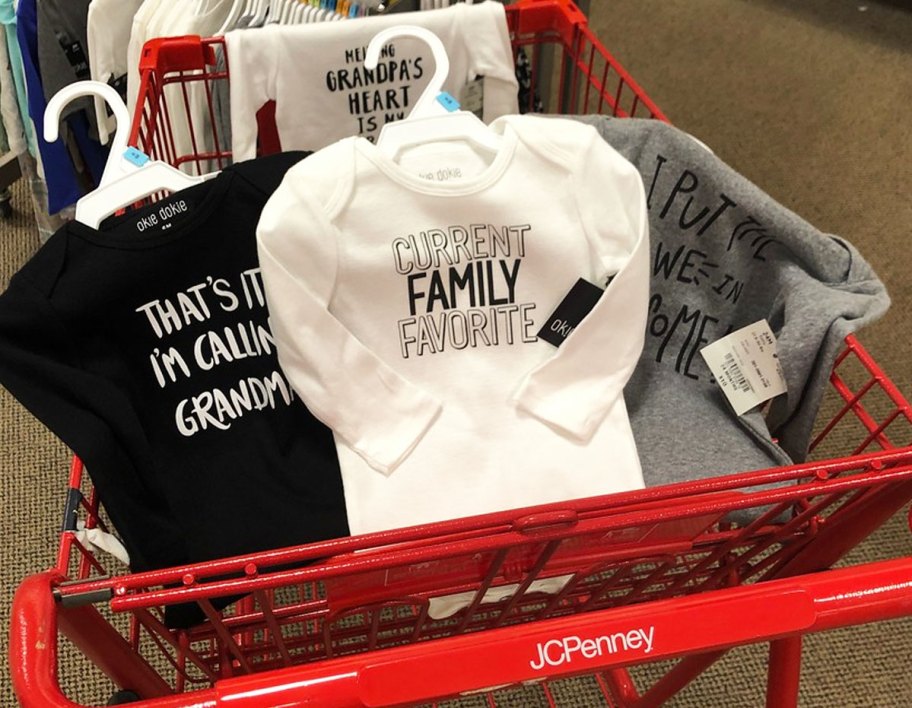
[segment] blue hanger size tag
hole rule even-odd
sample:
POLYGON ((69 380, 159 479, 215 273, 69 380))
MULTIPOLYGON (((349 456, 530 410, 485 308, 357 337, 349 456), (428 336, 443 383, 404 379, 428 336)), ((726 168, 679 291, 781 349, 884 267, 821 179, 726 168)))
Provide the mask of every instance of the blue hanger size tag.
POLYGON ((145 153, 134 147, 128 147, 123 154, 124 159, 138 167, 142 166, 151 159, 145 153))
POLYGON ((460 104, 452 95, 447 92, 440 92, 436 98, 436 99, 447 111, 452 112, 459 110, 460 104))

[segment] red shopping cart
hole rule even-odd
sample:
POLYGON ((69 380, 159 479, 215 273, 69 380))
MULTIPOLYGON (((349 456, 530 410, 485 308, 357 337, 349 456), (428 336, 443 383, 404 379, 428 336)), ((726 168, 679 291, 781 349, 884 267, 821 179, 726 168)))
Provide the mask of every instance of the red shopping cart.
MULTIPOLYGON (((854 337, 849 337, 830 378, 837 405, 813 443, 813 462, 354 537, 145 573, 113 575, 73 534, 75 509, 89 528, 102 523, 98 500, 84 486, 81 463, 73 461, 67 516, 56 567, 24 580, 14 600, 11 660, 15 690, 25 706, 73 706, 58 685, 58 633, 66 635, 118 685, 136 693, 144 706, 359 706, 410 705, 475 694, 489 707, 499 703, 495 687, 532 683, 548 705, 558 705, 552 682, 567 676, 592 675, 607 705, 660 705, 735 645, 770 642, 768 697, 771 705, 796 705, 802 636, 811 632, 912 614, 912 558, 826 570, 912 499, 912 419, 912 408, 854 337), (650 688, 640 693, 627 670, 631 666, 673 657, 682 659, 650 688), (162 620, 165 606, 197 602, 207 621, 189 629, 168 629, 162 620), (856 442, 850 456, 833 457, 827 446, 839 430, 856 442), (244 597, 221 611, 219 598, 244 597)), ((584 17, 569 0, 525 0, 507 9, 514 48, 530 57, 532 84, 552 110, 663 118, 661 112, 593 36, 584 17)), ((179 154, 170 128, 175 111, 190 115, 187 85, 202 84, 207 93, 230 72, 215 68, 220 39, 181 38, 150 43, 143 56, 142 103, 133 128, 133 142, 152 155, 176 164, 228 163, 231 154, 215 135, 214 147, 179 154)), ((262 145, 270 149, 269 107, 259 115, 262 145)))

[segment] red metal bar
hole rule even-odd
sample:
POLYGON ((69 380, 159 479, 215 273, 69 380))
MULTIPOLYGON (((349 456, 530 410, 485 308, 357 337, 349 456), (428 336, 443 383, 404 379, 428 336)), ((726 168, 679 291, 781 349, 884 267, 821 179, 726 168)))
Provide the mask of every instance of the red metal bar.
POLYGON ((169 663, 172 663, 180 676, 186 677, 186 671, 179 666, 179 661, 175 662, 171 655, 163 646, 163 641, 171 646, 182 659, 191 661, 209 680, 214 682, 218 677, 215 673, 199 656, 197 652, 190 650, 188 644, 189 640, 186 633, 181 633, 176 637, 164 626, 160 620, 147 610, 141 609, 135 611, 133 615, 149 634, 150 638, 162 649, 161 653, 168 658, 169 663))
POLYGON ((802 650, 802 635, 794 635, 770 642, 766 704, 767 708, 797 708, 800 679, 801 656, 802 650))
MULTIPOLYGON (((773 577, 782 577, 812 572, 829 567, 881 525, 908 502, 912 489, 907 484, 904 491, 890 490, 872 490, 871 499, 865 504, 852 509, 824 528, 813 541, 783 565, 776 568, 773 577)), ((682 662, 644 695, 644 705, 659 705, 683 688, 726 652, 718 652, 710 656, 690 657, 682 662)), ((792 685, 784 683, 790 675, 796 697, 800 676, 788 674, 788 657, 794 658, 794 646, 789 654, 788 645, 783 645, 774 651, 771 646, 771 662, 775 654, 778 662, 776 672, 782 677, 775 686, 778 693, 773 694, 768 690, 768 700, 774 695, 781 701, 792 695, 792 685)), ((792 667, 793 672, 800 669, 800 644, 799 640, 797 664, 792 667)), ((782 702, 767 705, 795 705, 794 703, 782 702)))
MULTIPOLYGON (((417 550, 423 547, 434 548, 427 543, 430 538, 437 548, 452 553, 455 546, 443 547, 451 533, 458 539, 476 538, 487 541, 498 535, 518 542, 522 537, 510 533, 509 528, 519 512, 512 511, 388 532, 348 538, 198 564, 87 582, 76 589, 81 592, 104 588, 115 589, 121 595, 153 585, 181 583, 189 573, 197 580, 235 573, 243 574, 248 565, 263 567, 312 562, 316 559, 341 554, 348 560, 333 565, 335 575, 357 568, 386 567, 421 555, 417 550), (353 551, 372 547, 387 547, 383 553, 360 553, 348 555, 353 551), (476 529, 476 535, 464 536, 469 529, 476 529)), ((912 450, 905 449, 861 455, 855 458, 827 461, 721 477, 563 503, 560 507, 576 510, 582 520, 593 514, 603 516, 615 507, 620 514, 626 508, 645 508, 641 517, 626 516, 626 521, 657 520, 655 508, 664 506, 668 511, 662 517, 667 518, 682 501, 689 502, 676 513, 682 515, 717 511, 722 512, 776 502, 800 495, 801 491, 786 487, 713 500, 712 493, 749 486, 771 484, 816 476, 836 476, 843 472, 873 467, 887 470, 912 462, 912 450), (645 509, 654 509, 650 515, 645 509)), ((852 475, 853 482, 845 478, 807 486, 806 493, 820 494, 827 491, 864 486, 861 481, 885 483, 896 476, 894 471, 852 475)), ((523 510, 529 512, 539 509, 553 511, 553 505, 523 510)), ((316 573, 302 571, 301 581, 316 573)), ((324 568, 319 575, 331 573, 324 568)))
MULTIPOLYGON (((190 584, 186 587, 146 591, 141 594, 126 594, 121 583, 129 580, 134 583, 137 576, 90 583, 98 587, 113 587, 115 596, 110 603, 116 611, 171 602, 181 602, 215 596, 242 593, 304 581, 348 576, 357 568, 381 568, 433 560, 444 556, 471 552, 480 553, 523 541, 511 534, 505 534, 500 538, 494 537, 477 540, 474 544, 456 544, 445 551, 431 548, 425 551, 408 551, 398 557, 394 548, 382 555, 351 560, 345 563, 314 566, 262 575, 256 577, 217 581, 201 585, 190 584)), ((863 473, 805 485, 803 494, 816 495, 845 491, 868 486, 876 479, 881 484, 904 481, 912 477, 912 468, 897 468, 875 473, 863 473)), ((571 535, 597 531, 628 528, 656 522, 657 516, 653 510, 612 515, 580 523, 571 535)), ((795 489, 778 488, 744 496, 744 501, 740 503, 726 496, 726 510, 752 507, 758 504, 772 503, 795 497, 795 489)), ((715 511, 719 502, 708 500, 694 502, 676 511, 682 516, 695 516, 715 511)), ((175 583, 174 570, 146 573, 144 585, 175 583)), ((891 499, 897 503, 904 503, 894 489, 891 499)), ((677 510, 672 509, 669 516, 677 510)))
POLYGON ((529 571, 512 596, 507 602, 506 606, 502 608, 498 616, 491 621, 488 626, 493 627, 499 626, 509 618, 514 608, 518 606, 527 590, 534 580, 544 568, 548 561, 558 549, 560 545, 560 541, 549 541, 542 550, 533 566, 529 571))
POLYGON ((24 579, 13 598, 9 655, 14 689, 23 707, 48 708, 77 706, 62 695, 56 682, 58 649, 57 644, 58 628, 78 646, 85 656, 121 686, 126 686, 147 697, 162 696, 171 693, 171 689, 148 663, 132 650, 127 641, 91 606, 63 607, 56 603, 51 589, 63 578, 53 570, 24 579))
POLYGON ((227 680, 215 685, 217 699, 238 708, 265 704, 339 706, 383 706, 402 705, 541 678, 543 674, 553 678, 737 645, 906 615, 912 612, 912 558, 897 560, 706 593, 699 596, 657 602, 495 630, 474 635, 368 653, 270 673, 227 680))
POLYGON ((870 354, 858 340, 854 333, 846 337, 846 346, 858 359, 864 367, 874 375, 879 385, 893 402, 901 407, 906 418, 912 423, 912 406, 870 354))
POLYGON ((284 661, 289 665, 293 662, 283 639, 281 629, 278 624, 275 615, 272 610, 272 604, 267 602, 264 592, 258 591, 256 594, 257 600, 263 612, 266 623, 275 641, 277 647, 284 661))
MULTIPOLYGON (((904 558, 679 598, 487 631, 478 634, 372 652, 293 668, 220 681, 214 688, 185 696, 186 703, 173 699, 149 701, 146 706, 229 705, 238 708, 268 704, 338 706, 398 705, 542 678, 542 673, 554 678, 723 648, 912 614, 912 559, 904 558)), ((74 706, 61 696, 55 682, 56 618, 62 608, 56 605, 49 589, 58 576, 48 573, 28 579, 17 593, 14 608, 14 632, 10 646, 14 685, 27 706, 74 706)), ((141 674, 131 652, 98 646, 111 638, 93 632, 93 646, 82 648, 115 657, 100 664, 106 671, 120 672, 118 681, 133 687, 141 674)), ((94 619, 83 626, 81 619, 63 627, 81 636, 94 619)), ((160 679, 153 674, 143 691, 161 690, 160 679)))
POLYGON ((639 695, 630 675, 625 668, 615 668, 596 674, 597 681, 603 693, 614 705, 629 706, 639 699, 639 695))
POLYGON ((810 545, 777 572, 777 577, 812 572, 832 565, 884 523, 907 504, 912 496, 912 484, 908 483, 889 489, 872 489, 863 503, 854 505, 822 528, 814 544, 810 545))
MULTIPOLYGON (((589 27, 585 16, 571 0, 520 0, 507 8, 508 16, 516 44, 523 45, 525 36, 534 35, 538 37, 555 35, 565 49, 572 47, 573 61, 567 63, 576 67, 574 78, 581 72, 591 81, 591 75, 586 75, 586 64, 578 60, 583 46, 590 45, 609 63, 622 80, 637 96, 651 117, 668 122, 667 117, 597 38, 589 27), (510 16, 515 14, 515 20, 510 16)), ((615 114, 627 115, 615 105, 611 106, 615 114)), ((565 96, 562 75, 559 96, 565 96)))
POLYGON ((652 708, 663 705, 671 698, 682 690, 724 655, 728 650, 703 653, 695 653, 684 657, 669 671, 643 694, 640 700, 631 704, 631 708, 652 708))
MULTIPOLYGON (((61 541, 58 550, 55 568, 59 574, 64 576, 68 574, 69 570, 71 547, 74 540, 72 533, 63 532, 61 535, 61 541)), ((68 486, 69 493, 73 493, 72 490, 80 491, 83 469, 82 461, 74 455, 71 460, 69 473, 68 486)))
POLYGON ((556 35, 564 46, 571 46, 578 27, 587 24, 587 18, 571 0, 520 0, 507 8, 508 22, 518 37, 518 43, 522 44, 522 38, 529 35, 537 37, 556 35))
MULTIPOLYGON (((239 645, 228 631, 223 622, 219 613, 208 599, 200 599, 199 604, 206 615, 221 640, 221 646, 225 646, 238 663, 243 671, 249 673, 251 668, 239 645)), ((223 666, 227 666, 229 662, 222 662, 223 666)))

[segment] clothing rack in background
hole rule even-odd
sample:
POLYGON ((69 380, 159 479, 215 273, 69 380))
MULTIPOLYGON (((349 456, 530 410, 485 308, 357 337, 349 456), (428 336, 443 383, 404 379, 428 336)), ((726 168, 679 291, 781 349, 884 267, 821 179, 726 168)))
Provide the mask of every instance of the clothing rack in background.
POLYGON ((357 18, 391 12, 418 10, 418 0, 201 0, 181 3, 143 0, 0 0, 0 24, 3 30, 0 46, 0 96, 3 100, 2 127, 7 139, 0 141, 0 218, 9 210, 7 187, 23 175, 28 180, 41 243, 73 216, 76 200, 98 186, 107 156, 112 117, 101 102, 88 98, 67 108, 61 127, 61 140, 48 144, 34 127, 41 124, 47 100, 63 87, 89 78, 114 86, 132 111, 138 90, 140 52, 146 39, 194 34, 204 37, 220 35, 254 19, 263 23, 309 22, 357 18), (144 20, 154 20, 149 28, 144 20))

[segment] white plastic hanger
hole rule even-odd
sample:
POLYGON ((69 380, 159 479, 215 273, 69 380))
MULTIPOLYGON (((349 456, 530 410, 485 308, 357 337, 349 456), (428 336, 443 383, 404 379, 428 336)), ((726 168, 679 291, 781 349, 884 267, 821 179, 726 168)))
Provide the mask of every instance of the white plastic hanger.
POLYGON ((105 83, 94 81, 81 81, 70 85, 57 92, 48 103, 44 117, 44 132, 46 141, 53 142, 59 137, 59 121, 63 108, 71 101, 84 96, 100 96, 110 105, 116 119, 116 128, 108 159, 98 188, 80 199, 76 206, 76 220, 96 229, 104 219, 118 211, 158 192, 175 192, 200 183, 213 176, 215 173, 198 177, 186 174, 162 161, 150 160, 140 151, 127 147, 130 119, 127 109, 117 92, 105 83))
POLYGON ((253 19, 250 24, 255 27, 263 25, 268 14, 270 14, 270 0, 254 0, 253 11, 252 10, 253 19))
POLYGON ((396 37, 413 37, 423 40, 430 46, 435 64, 435 70, 426 88, 419 98, 409 116, 403 120, 387 123, 382 128, 376 145, 393 159, 405 148, 426 143, 450 140, 460 140, 470 142, 486 150, 497 152, 501 145, 501 137, 488 128, 479 118, 470 112, 452 109, 459 104, 441 90, 449 72, 449 61, 444 45, 437 35, 423 27, 407 25, 386 28, 373 37, 367 47, 364 63, 366 69, 376 69, 382 47, 396 37))
POLYGON ((58 91, 47 104, 44 116, 44 133, 46 141, 53 142, 58 139, 60 118, 65 106, 75 100, 84 96, 100 97, 108 104, 114 116, 115 122, 115 130, 110 149, 109 157, 99 184, 103 186, 136 169, 136 167, 115 157, 120 156, 126 151, 131 122, 128 110, 116 90, 105 82, 91 81, 81 81, 69 85, 58 91))
POLYGON ((215 175, 190 176, 164 162, 150 159, 133 172, 105 186, 100 187, 77 201, 75 217, 77 221, 97 229, 103 220, 109 216, 148 197, 160 192, 174 193, 205 181, 215 175))
POLYGON ((268 20, 269 24, 283 24, 287 6, 286 0, 273 0, 270 4, 270 10, 268 20))
POLYGON ((289 25, 294 23, 294 15, 297 9, 297 4, 296 0, 283 0, 282 17, 281 24, 289 25))
POLYGON ((289 24, 289 17, 291 9, 291 5, 290 0, 279 0, 277 11, 276 10, 278 24, 286 25, 289 24))
POLYGON ((247 4, 247 0, 233 0, 232 5, 221 27, 215 32, 215 36, 220 36, 234 29, 238 21, 243 15, 247 4))

